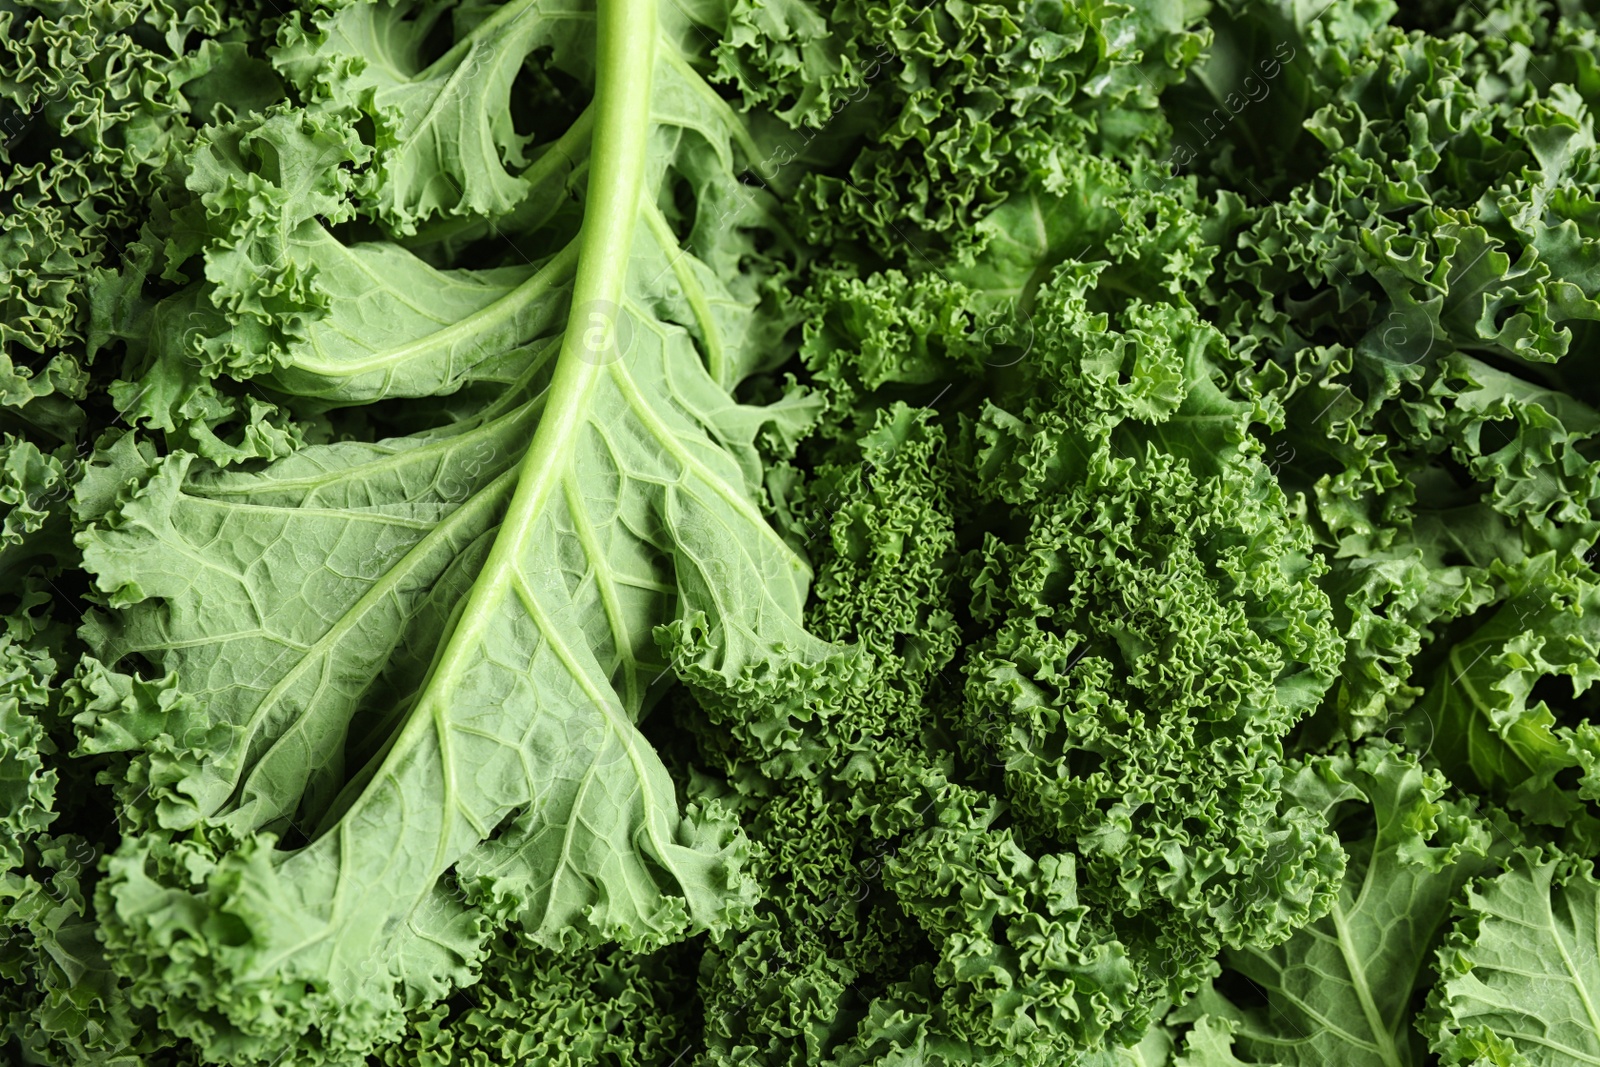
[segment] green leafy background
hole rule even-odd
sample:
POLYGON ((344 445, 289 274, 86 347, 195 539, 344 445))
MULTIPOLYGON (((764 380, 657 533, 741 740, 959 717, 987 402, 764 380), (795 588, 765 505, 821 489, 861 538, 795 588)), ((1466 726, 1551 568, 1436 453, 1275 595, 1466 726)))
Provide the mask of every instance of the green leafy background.
POLYGON ((1600 379, 1589 365, 1600 336, 1600 30, 1585 0, 1300 0, 952 2, 696 0, 615 26, 587 2, 318 0, 278 8, 211 0, 0 0, 0 618, 0 1040, 15 1063, 171 1067, 206 1064, 1025 1065, 1570 1065, 1600 1058, 1594 857, 1599 853, 1600 379), (604 34, 642 42, 650 90, 623 114, 595 94, 620 69, 604 34), (638 142, 636 207, 606 200, 619 152, 638 142), (627 221, 598 253, 595 218, 627 221))

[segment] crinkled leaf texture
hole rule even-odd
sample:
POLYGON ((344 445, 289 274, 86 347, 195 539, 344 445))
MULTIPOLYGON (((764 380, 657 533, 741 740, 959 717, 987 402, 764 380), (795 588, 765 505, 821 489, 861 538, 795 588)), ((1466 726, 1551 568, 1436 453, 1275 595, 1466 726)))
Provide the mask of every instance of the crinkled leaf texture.
POLYGON ((202 0, 173 5, 107 0, 84 3, 22 2, 0 6, 0 160, 0 387, 0 422, 7 428, 72 442, 86 427, 82 403, 91 386, 84 356, 84 296, 99 268, 117 255, 128 232, 138 230, 167 161, 182 151, 198 127, 224 113, 266 106, 283 88, 261 60, 250 55, 242 38, 256 33, 267 8, 202 0))
MULTIPOLYGON (((539 269, 456 279, 474 291, 422 293, 450 321, 392 318, 358 351, 335 311, 318 319, 327 329, 283 340, 277 386, 357 403, 502 383, 476 414, 408 437, 309 446, 270 464, 232 470, 125 435, 104 453, 78 489, 79 543, 108 609, 88 620, 83 634, 104 663, 153 663, 182 691, 171 699, 104 679, 78 718, 86 752, 125 752, 158 796, 123 814, 134 823, 97 894, 105 941, 136 1002, 160 1008, 165 1024, 226 1062, 273 1062, 288 1046, 309 1062, 355 1058, 400 1032, 406 1015, 475 980, 487 931, 508 924, 532 944, 564 950, 609 939, 643 949, 737 920, 753 896, 741 831, 715 804, 679 807, 671 777, 635 725, 668 673, 780 706, 801 677, 848 653, 801 628, 810 568, 764 519, 757 434, 790 440, 809 416, 804 401, 746 408, 728 395, 734 378, 761 362, 754 294, 716 280, 740 262, 738 225, 680 248, 668 213, 675 181, 706 191, 733 180, 726 109, 669 131, 652 118, 653 3, 602 4, 584 227, 572 246, 556 242, 539 269)), ((397 246, 341 249, 315 220, 295 240, 391 274, 422 268, 397 246)), ((317 122, 285 120, 281 141, 320 135, 317 122)))
POLYGON ((54 803, 58 780, 57 772, 42 759, 54 751, 38 715, 46 703, 55 663, 51 656, 9 633, 0 633, 0 877, 24 863, 24 844, 35 835, 47 830, 55 819, 54 803))
POLYGON ((1019 303, 1016 321, 992 331, 1027 358, 998 354, 1016 380, 974 415, 969 444, 978 498, 997 514, 982 516, 982 548, 973 553, 971 618, 992 635, 969 646, 959 724, 967 751, 1000 766, 1012 811, 1031 834, 1075 847, 1084 902, 1103 910, 1138 966, 1141 997, 1115 1039, 1135 1038, 1160 1000, 1181 999, 1200 984, 1219 946, 1272 945, 1326 908, 1341 865, 1337 847, 1317 818, 1286 794, 1281 740, 1329 687, 1340 652, 1309 536, 1291 517, 1252 432, 1270 412, 1223 389, 1234 360, 1223 339, 1181 296, 1196 261, 1177 252, 1196 221, 1176 196, 1116 194, 1130 179, 1110 166, 1092 165, 1081 169, 1093 197, 1032 191, 995 212, 992 223, 1020 222, 963 276, 1019 303), (1104 251, 1088 262, 1071 255, 1073 236, 1104 232, 1104 251))
MULTIPOLYGON (((1141 190, 1134 169, 1063 149, 1060 170, 1015 194, 981 225, 992 231, 983 254, 939 274, 908 268, 856 278, 842 272, 819 286, 801 354, 829 390, 830 460, 855 436, 865 460, 874 450, 860 434, 907 397, 957 424, 948 505, 898 479, 898 466, 870 459, 870 484, 894 486, 923 553, 946 522, 962 589, 953 595, 962 647, 928 658, 956 665, 929 690, 922 734, 901 757, 873 731, 874 758, 899 775, 932 752, 1004 799, 1005 831, 1031 863, 1055 863, 1035 893, 1065 902, 1063 857, 1072 856, 1072 890, 1085 915, 1007 902, 1007 920, 985 915, 979 902, 1022 863, 974 846, 940 834, 937 850, 901 846, 926 867, 888 883, 936 950, 942 1005, 928 1028, 1027 1063, 1053 1063, 1099 1043, 1137 1043, 1151 1018, 1204 984, 1220 947, 1275 944, 1327 909, 1343 860, 1320 818, 1287 795, 1281 741, 1332 682, 1340 652, 1308 531, 1294 521, 1254 435, 1275 413, 1258 398, 1230 390, 1239 362, 1185 296, 1210 268, 1192 190, 1141 190), (926 886, 945 887, 946 870, 985 870, 955 883, 974 914, 959 934, 934 911, 926 886), (1051 948, 1007 961, 1007 948, 1034 936, 1051 948), (1117 951, 1097 959, 1089 947, 1116 943, 1117 951)), ((912 542, 902 515, 868 509, 870 496, 818 477, 813 491, 829 494, 834 551, 862 560, 883 536, 886 574, 915 573, 886 549, 912 542)), ((824 568, 818 615, 845 633, 867 634, 911 600, 939 604, 938 581, 909 586, 853 574, 870 622, 851 622, 837 576, 824 568)), ((934 613, 889 648, 913 664, 941 641, 934 613)), ((805 725, 788 736, 758 721, 755 746, 779 739, 808 761, 817 749, 805 725)), ((906 670, 887 675, 869 714, 893 707, 906 670)), ((805 764, 775 751, 763 771, 805 764)), ((865 811, 864 786, 850 800, 865 811)))
POLYGON ((978 248, 994 233, 979 222, 1008 197, 1034 163, 1061 147, 1084 145, 1113 156, 1160 135, 1165 123, 1154 105, 1161 88, 1180 79, 1210 37, 1198 18, 1205 6, 1178 0, 1038 4, 1017 0, 955 5, 847 0, 731 0, 694 6, 709 13, 718 77, 736 85, 747 106, 767 106, 794 130, 775 129, 760 170, 775 183, 794 181, 784 171, 796 158, 812 165, 800 175, 794 203, 799 224, 817 246, 842 251, 857 243, 893 260, 907 248, 978 248))
POLYGON ((1458 6, 1459 26, 1483 22, 1474 33, 1425 34, 1408 4, 1405 26, 1387 25, 1395 4, 1338 0, 1307 14, 1302 5, 1234 2, 1202 80, 1234 82, 1243 71, 1279 68, 1274 48, 1294 57, 1280 71, 1293 91, 1272 90, 1245 122, 1232 123, 1210 165, 1223 184, 1216 223, 1224 252, 1210 284, 1219 324, 1257 362, 1256 377, 1287 413, 1276 447, 1284 492, 1303 495, 1324 553, 1347 650, 1335 698, 1321 714, 1325 738, 1381 732, 1421 696, 1429 664, 1419 653, 1455 620, 1502 596, 1489 568, 1548 551, 1579 556, 1595 541, 1600 418, 1585 365, 1599 311, 1597 272, 1594 27, 1578 10, 1514 3, 1458 6), (1284 136, 1255 137, 1265 127, 1284 136))

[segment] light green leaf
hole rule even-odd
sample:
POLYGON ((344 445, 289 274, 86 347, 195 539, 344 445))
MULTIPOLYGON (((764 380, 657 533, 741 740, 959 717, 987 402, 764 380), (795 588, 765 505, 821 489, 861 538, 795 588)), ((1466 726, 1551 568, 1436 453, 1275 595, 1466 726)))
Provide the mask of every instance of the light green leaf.
MULTIPOLYGON (((139 653, 188 680, 194 699, 166 724, 169 748, 194 729, 212 737, 209 759, 183 790, 193 801, 184 823, 313 834, 302 850, 226 858, 210 880, 215 908, 247 922, 249 945, 217 956, 240 985, 276 980, 251 964, 305 937, 317 943, 283 966, 337 998, 360 996, 361 966, 427 934, 425 900, 451 866, 470 898, 520 922, 535 940, 561 941, 569 929, 651 945, 693 925, 716 925, 742 892, 736 852, 715 821, 680 818, 665 769, 632 724, 668 664, 656 647, 655 628, 674 621, 700 684, 729 683, 829 655, 799 624, 809 571, 763 520, 742 464, 713 438, 736 440, 761 425, 711 382, 686 334, 629 306, 631 343, 626 356, 594 370, 593 393, 563 409, 562 434, 541 458, 545 495, 512 517, 520 458, 552 415, 550 389, 467 426, 398 441, 311 447, 258 473, 209 473, 183 455, 156 462, 115 516, 84 535, 86 561, 120 613, 90 630, 104 657, 139 653), (345 753, 371 760, 342 798, 333 798, 345 753), (368 925, 363 915, 417 916, 405 936, 368 925), (237 896, 217 888, 238 877, 237 896)), ((125 856, 118 908, 138 910, 137 849, 125 856)), ((442 963, 411 960, 427 976, 442 963)))
MULTIPOLYGON (((399 1031, 406 1007, 429 1004, 474 979, 489 930, 509 924, 528 942, 559 949, 611 939, 642 949, 736 921, 754 893, 737 824, 716 806, 680 808, 671 777, 637 726, 670 674, 762 704, 796 700, 800 680, 843 652, 801 627, 810 568, 765 520, 756 436, 792 439, 811 408, 801 399, 758 410, 735 403, 728 390, 747 368, 754 298, 721 285, 656 206, 652 85, 654 4, 622 0, 601 9, 589 184, 576 249, 551 256, 572 282, 525 272, 476 279, 477 290, 422 294, 430 309, 366 332, 348 326, 401 300, 412 261, 390 246, 357 252, 393 261, 396 273, 312 325, 339 359, 392 361, 343 376, 367 397, 449 387, 469 338, 505 389, 476 415, 410 437, 309 446, 263 468, 227 470, 123 436, 79 488, 80 546, 108 609, 85 624, 85 636, 104 662, 145 660, 173 676, 185 696, 151 715, 146 701, 103 700, 82 721, 91 751, 129 750, 162 772, 160 801, 113 858, 97 899, 109 952, 136 1002, 159 1009, 167 1025, 229 1062, 273 1061, 287 1046, 355 1059, 399 1031)), ((339 375, 299 365, 312 395, 339 375)))
POLYGON ((419 223, 440 215, 503 215, 526 197, 532 185, 516 171, 524 164, 528 139, 514 129, 510 107, 512 85, 528 52, 559 37, 581 34, 586 41, 593 31, 594 9, 580 3, 563 8, 521 0, 506 4, 459 38, 443 56, 425 64, 421 53, 430 29, 450 14, 449 5, 435 3, 393 3, 363 0, 312 16, 310 27, 292 20, 273 61, 313 101, 366 113, 376 127, 377 211, 398 233, 413 233, 419 223))
POLYGON ((1600 888, 1588 858, 1520 852, 1507 872, 1469 888, 1452 940, 1439 952, 1440 981, 1430 1000, 1430 1014, 1436 1021, 1432 1043, 1445 1064, 1483 1063, 1551 1067, 1600 1062, 1600 888))
POLYGON ((1173 1062, 1173 1067, 1246 1067, 1246 1062, 1235 1056, 1232 1041, 1236 1026, 1231 1020, 1209 1015, 1203 1015, 1195 1021, 1185 1039, 1183 1051, 1173 1062))
POLYGON ((1223 961, 1266 994, 1267 1008, 1241 1014, 1233 1045, 1249 1062, 1300 1067, 1419 1067, 1426 1061, 1423 1041, 1413 1024, 1412 996, 1429 981, 1425 963, 1447 919, 1451 897, 1470 876, 1489 867, 1491 852, 1506 849, 1502 835, 1458 804, 1440 800, 1446 783, 1439 775, 1424 772, 1413 756, 1377 740, 1354 752, 1315 759, 1298 772, 1290 791, 1306 806, 1326 810, 1333 825, 1365 833, 1343 840, 1349 856, 1344 884, 1329 914, 1274 948, 1229 951, 1223 961))

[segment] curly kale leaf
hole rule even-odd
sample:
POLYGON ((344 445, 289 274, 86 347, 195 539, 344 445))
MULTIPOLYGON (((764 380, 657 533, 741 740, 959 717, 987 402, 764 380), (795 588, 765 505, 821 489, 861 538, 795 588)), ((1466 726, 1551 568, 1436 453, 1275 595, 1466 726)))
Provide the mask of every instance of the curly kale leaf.
POLYGON ((1593 948, 1600 933, 1600 889, 1590 859, 1550 851, 1522 850, 1503 874, 1472 884, 1457 911, 1457 925, 1448 943, 1439 950, 1440 980, 1430 999, 1428 1017, 1433 1047, 1445 1064, 1557 1064, 1583 1062, 1600 1055, 1600 1025, 1595 1006, 1600 994, 1600 971, 1593 948))
POLYGON ((1332 571, 1327 582, 1348 646, 1335 697, 1310 737, 1362 736, 1403 715, 1424 691, 1425 649, 1446 634, 1453 621, 1509 596, 1492 567, 1548 552, 1581 557, 1600 533, 1593 506, 1600 470, 1593 457, 1600 399, 1573 359, 1591 341, 1599 312, 1594 204, 1600 189, 1593 125, 1592 20, 1518 5, 1480 17, 1464 10, 1456 33, 1422 34, 1387 24, 1394 5, 1340 2, 1310 21, 1273 2, 1229 4, 1236 58, 1255 62, 1277 40, 1295 49, 1294 67, 1263 108, 1296 106, 1301 136, 1252 145, 1248 115, 1201 154, 1206 182, 1221 186, 1212 230, 1225 251, 1207 297, 1223 330, 1253 357, 1255 387, 1285 410, 1274 444, 1284 491, 1303 500, 1332 571))
POLYGON ((186 150, 200 125, 268 104, 282 95, 281 84, 248 40, 261 34, 261 11, 208 0, 156 6, 113 0, 102 3, 9 3, 0 8, 0 174, 0 284, 0 421, 8 431, 44 435, 52 444, 74 440, 87 426, 82 402, 89 393, 90 327, 86 310, 99 273, 138 232, 170 162, 186 150))
POLYGON ((1316 582, 1322 570, 1304 530, 1294 525, 1249 432, 1255 409, 1217 390, 1219 337, 1182 305, 1131 303, 1114 319, 1088 310, 1096 270, 1064 270, 1038 296, 1033 320, 1039 339, 1010 409, 1004 392, 973 423, 980 498, 1010 511, 1010 530, 986 530, 973 584, 972 616, 991 633, 969 651, 962 722, 968 741, 993 748, 1018 817, 1035 833, 1077 848, 1084 900, 1128 919, 1124 940, 1142 961, 1147 997, 1180 997, 1200 979, 1197 964, 1225 945, 1271 944, 1325 909, 1341 857, 1314 817, 1286 795, 1280 743, 1295 723, 1321 701, 1339 657, 1329 604, 1316 582))
MULTIPOLYGON (((289 1048, 310 1061, 356 1058, 404 1033, 411 1012, 478 978, 503 928, 527 944, 573 953, 612 940, 641 951, 740 920, 752 897, 745 839, 718 803, 686 804, 638 725, 672 674, 707 692, 778 707, 848 653, 801 626, 810 568, 766 519, 760 441, 794 440, 812 407, 795 394, 766 408, 737 403, 731 390, 766 359, 762 280, 709 267, 776 272, 771 256, 744 256, 761 202, 725 228, 702 232, 684 215, 679 183, 715 199, 734 182, 742 127, 700 82, 650 3, 575 12, 521 9, 544 32, 598 34, 586 188, 542 187, 555 213, 583 214, 579 234, 534 227, 524 234, 542 267, 441 272, 396 243, 345 239, 369 146, 322 109, 280 108, 215 128, 183 160, 187 193, 171 197, 170 239, 148 241, 124 285, 148 267, 182 288, 142 306, 136 293, 120 306, 148 378, 169 383, 193 374, 259 377, 290 405, 372 405, 462 391, 469 402, 417 432, 310 443, 265 465, 228 449, 187 451, 200 434, 174 425, 164 454, 141 432, 110 440, 77 488, 78 542, 102 603, 82 632, 107 672, 85 674, 84 753, 126 762, 124 836, 94 894, 102 937, 129 1000, 214 1059, 270 1062, 289 1048), (118 674, 145 663, 151 679, 118 674)), ((461 24, 460 41, 519 51, 531 40, 461 24)), ((405 137, 375 146, 378 157, 407 151, 405 137)), ((325 54, 330 76, 349 68, 325 54)))
POLYGON ((1415 1024, 1416 999, 1432 982, 1431 956, 1445 935, 1453 899, 1470 878, 1492 870, 1511 851, 1513 829, 1504 817, 1479 810, 1472 799, 1446 796, 1449 783, 1438 773, 1425 771, 1413 754, 1377 738, 1352 750, 1312 758, 1296 769, 1288 789, 1302 805, 1326 814, 1348 856, 1343 882, 1329 912, 1278 946, 1232 949, 1223 955, 1225 969, 1217 987, 1237 990, 1253 1001, 1265 993, 1264 1007, 1242 1009, 1210 991, 1177 1014, 1228 1032, 1232 1048, 1245 1062, 1297 1067, 1301 1065, 1382 1063, 1398 1067, 1427 1063, 1426 1042, 1415 1024))
POLYGON ((793 129, 771 131, 756 173, 777 187, 795 187, 794 211, 804 236, 822 248, 860 247, 892 261, 907 248, 979 248, 991 235, 976 224, 1008 198, 1032 167, 1064 145, 1101 147, 1109 154, 1160 137, 1165 124, 1156 107, 1158 93, 1197 59, 1208 35, 1197 23, 1198 5, 1186 3, 1024 3, 1013 0, 956 6, 917 3, 861 4, 857 0, 769 3, 734 0, 706 17, 719 35, 716 76, 735 85, 748 107, 770 108, 793 129), (808 165, 798 180, 790 180, 783 169, 796 162, 808 165))

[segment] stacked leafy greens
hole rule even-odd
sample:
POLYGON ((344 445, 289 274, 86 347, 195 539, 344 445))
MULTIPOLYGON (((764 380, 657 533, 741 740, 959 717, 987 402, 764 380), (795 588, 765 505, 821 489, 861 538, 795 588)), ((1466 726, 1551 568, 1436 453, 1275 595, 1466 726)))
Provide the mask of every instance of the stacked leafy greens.
POLYGON ((1600 650, 1600 379, 1587 364, 1600 337, 1600 15, 1584 0, 1100 2, 307 0, 289 9, 213 0, 0 0, 0 268, 8 282, 0 331, 0 1036, 9 1062, 127 1067, 559 1064, 831 1065, 1564 1065, 1599 1062, 1600 650))

